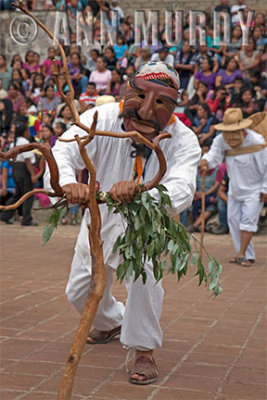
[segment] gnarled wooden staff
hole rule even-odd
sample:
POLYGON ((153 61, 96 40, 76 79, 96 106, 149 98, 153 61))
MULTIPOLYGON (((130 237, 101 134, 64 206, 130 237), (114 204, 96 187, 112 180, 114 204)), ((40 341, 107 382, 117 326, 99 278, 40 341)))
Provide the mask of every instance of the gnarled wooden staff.
MULTIPOLYGON (((77 135, 72 139, 67 140, 61 139, 66 142, 76 141, 82 158, 89 173, 89 188, 90 190, 89 201, 86 205, 89 209, 91 217, 91 223, 88 227, 89 231, 90 252, 92 260, 92 278, 86 301, 77 332, 76 333, 68 356, 57 399, 60 400, 69 400, 71 396, 75 375, 81 355, 87 339, 88 334, 97 311, 98 305, 103 295, 106 280, 101 238, 100 234, 101 228, 101 218, 96 195, 96 171, 86 151, 86 146, 93 140, 95 135, 104 136, 109 136, 119 138, 130 138, 136 142, 141 143, 146 145, 156 152, 159 163, 159 169, 155 177, 149 183, 137 186, 136 191, 141 192, 149 190, 158 185, 166 171, 166 163, 164 155, 159 145, 160 140, 172 137, 167 133, 161 133, 151 142, 146 139, 136 131, 120 133, 96 130, 97 120, 97 111, 94 115, 93 122, 90 128, 80 122, 79 115, 74 102, 74 92, 68 71, 66 57, 63 48, 51 32, 34 16, 28 10, 20 0, 19 6, 13 3, 14 7, 18 8, 23 12, 33 18, 38 25, 56 42, 60 50, 63 62, 63 69, 65 77, 70 89, 70 98, 66 97, 59 86, 57 77, 58 75, 57 65, 54 60, 54 64, 57 87, 61 95, 70 108, 73 118, 73 123, 88 133, 85 137, 80 137, 77 135)), ((30 196, 36 193, 44 193, 51 197, 64 196, 64 191, 59 184, 59 174, 57 165, 50 148, 46 145, 41 143, 32 143, 21 146, 17 146, 5 153, 0 152, 0 158, 5 159, 15 159, 17 155, 23 152, 35 149, 40 150, 48 162, 51 177, 50 182, 54 192, 51 192, 44 189, 35 190, 27 193, 16 203, 7 207, 0 206, 2 210, 14 209, 18 207, 30 196)))

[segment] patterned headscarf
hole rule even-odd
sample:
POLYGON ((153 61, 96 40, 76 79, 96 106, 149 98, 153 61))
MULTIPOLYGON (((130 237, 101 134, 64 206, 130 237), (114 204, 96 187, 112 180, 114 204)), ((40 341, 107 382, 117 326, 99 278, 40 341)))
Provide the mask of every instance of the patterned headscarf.
POLYGON ((162 61, 154 62, 152 61, 147 63, 140 66, 135 75, 135 78, 139 78, 154 82, 160 84, 176 89, 178 92, 180 85, 180 81, 178 72, 172 67, 168 64, 162 61))

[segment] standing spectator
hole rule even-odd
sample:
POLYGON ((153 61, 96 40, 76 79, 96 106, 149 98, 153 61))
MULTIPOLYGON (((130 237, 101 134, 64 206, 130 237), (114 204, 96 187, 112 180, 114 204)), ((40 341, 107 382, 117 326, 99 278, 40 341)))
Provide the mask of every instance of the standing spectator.
MULTIPOLYGON (((32 151, 28 151, 18 155, 16 159, 13 164, 13 178, 15 182, 16 190, 16 201, 29 191, 33 189, 33 185, 37 182, 37 178, 34 172, 33 164, 35 163, 35 157, 32 151)), ((28 128, 27 118, 23 117, 19 117, 16 121, 15 140, 14 145, 18 146, 30 143, 29 142, 30 134, 28 128)), ((32 221, 31 211, 33 202, 33 196, 31 196, 23 203, 22 208, 22 219, 21 226, 36 226, 37 224, 32 221)), ((13 215, 15 211, 11 209, 11 214, 13 215)))
POLYGON ((238 65, 237 61, 233 58, 230 58, 226 60, 225 69, 220 69, 217 74, 215 82, 215 86, 225 85, 226 89, 231 89, 234 85, 234 81, 236 77, 242 77, 242 73, 238 67, 238 65))
POLYGON ((175 67, 177 70, 179 74, 180 80, 180 89, 186 89, 189 82, 190 78, 193 74, 195 61, 194 60, 194 55, 191 47, 188 41, 185 41, 182 47, 182 50, 177 52, 175 62, 175 67))
POLYGON ((6 66, 6 58, 4 54, 0 54, 0 77, 2 80, 2 85, 5 90, 7 90, 9 85, 11 81, 12 68, 6 66))
POLYGON ((229 14, 231 13, 231 8, 228 4, 228 1, 226 0, 220 0, 220 4, 215 7, 215 11, 218 12, 225 12, 229 14))
POLYGON ((124 19, 124 13, 122 9, 118 6, 118 2, 114 0, 112 0, 111 3, 111 10, 116 11, 118 14, 119 21, 122 21, 120 20, 124 19))
MULTIPOLYGON (((48 50, 48 58, 44 60, 43 64, 42 65, 42 73, 45 77, 50 76, 51 76, 51 68, 53 64, 53 61, 56 57, 56 50, 52 47, 51 46, 48 50)), ((60 66, 61 68, 61 62, 57 59, 56 58, 56 62, 59 68, 60 66)))
POLYGON ((90 82, 94 82, 96 85, 96 90, 98 94, 104 94, 104 93, 111 78, 111 73, 112 72, 107 69, 107 64, 105 59, 102 55, 97 58, 97 69, 91 73, 90 78, 90 82))
POLYGON ((121 21, 121 23, 120 27, 121 33, 124 39, 126 44, 129 46, 133 43, 134 43, 134 36, 133 32, 129 23, 128 23, 125 19, 121 21))
POLYGON ((7 99, 11 100, 13 108, 13 112, 16 114, 18 114, 22 103, 24 98, 20 91, 19 92, 18 86, 14 83, 10 83, 10 84, 8 87, 8 95, 7 99))
POLYGON ((40 73, 41 71, 41 65, 35 61, 35 52, 31 50, 30 50, 26 53, 25 58, 25 62, 23 63, 23 67, 31 72, 36 72, 40 73))
POLYGON ((247 6, 243 4, 244 2, 244 0, 238 0, 238 4, 232 6, 231 9, 232 21, 232 25, 236 25, 239 22, 238 11, 244 10, 247 6))

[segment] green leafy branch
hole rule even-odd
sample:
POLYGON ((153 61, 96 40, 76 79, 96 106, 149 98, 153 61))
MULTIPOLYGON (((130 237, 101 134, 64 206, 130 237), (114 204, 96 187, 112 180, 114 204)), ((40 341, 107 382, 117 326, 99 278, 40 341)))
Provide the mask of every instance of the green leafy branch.
MULTIPOLYGON (((124 278, 129 278, 133 273, 135 281, 141 275, 144 284, 146 281, 146 272, 144 266, 146 261, 152 261, 154 275, 157 282, 162 278, 165 270, 170 274, 177 274, 178 281, 188 272, 188 265, 198 268, 196 274, 199 279, 199 286, 204 281, 215 297, 221 293, 222 289, 219 284, 219 279, 222 269, 222 267, 216 259, 203 248, 204 251, 208 257, 208 267, 206 271, 201 258, 198 252, 192 250, 191 241, 197 246, 199 242, 193 234, 189 234, 183 225, 176 222, 173 218, 168 215, 166 207, 171 207, 171 201, 166 188, 162 185, 157 186, 159 194, 159 201, 151 196, 148 191, 135 195, 131 203, 117 204, 107 192, 104 196, 102 192, 97 192, 97 198, 105 201, 110 212, 121 215, 126 224, 126 228, 124 234, 118 237, 115 242, 113 248, 113 252, 118 251, 124 261, 117 267, 117 277, 121 283, 124 278)), ((44 229, 43 234, 43 245, 51 238, 52 232, 66 212, 66 201, 63 200, 58 203, 50 216, 49 223, 44 229)))

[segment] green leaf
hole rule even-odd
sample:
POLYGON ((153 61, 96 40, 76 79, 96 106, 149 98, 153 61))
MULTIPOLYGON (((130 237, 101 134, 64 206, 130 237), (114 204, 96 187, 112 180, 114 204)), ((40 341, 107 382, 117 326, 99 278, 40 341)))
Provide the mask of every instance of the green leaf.
POLYGON ((195 266, 193 265, 197 264, 199 258, 199 254, 198 253, 194 253, 191 257, 190 264, 190 266, 195 266))
POLYGON ((50 225, 46 225, 43 230, 42 235, 43 242, 43 246, 49 241, 53 232, 55 228, 55 225, 53 224, 48 224, 50 225))

